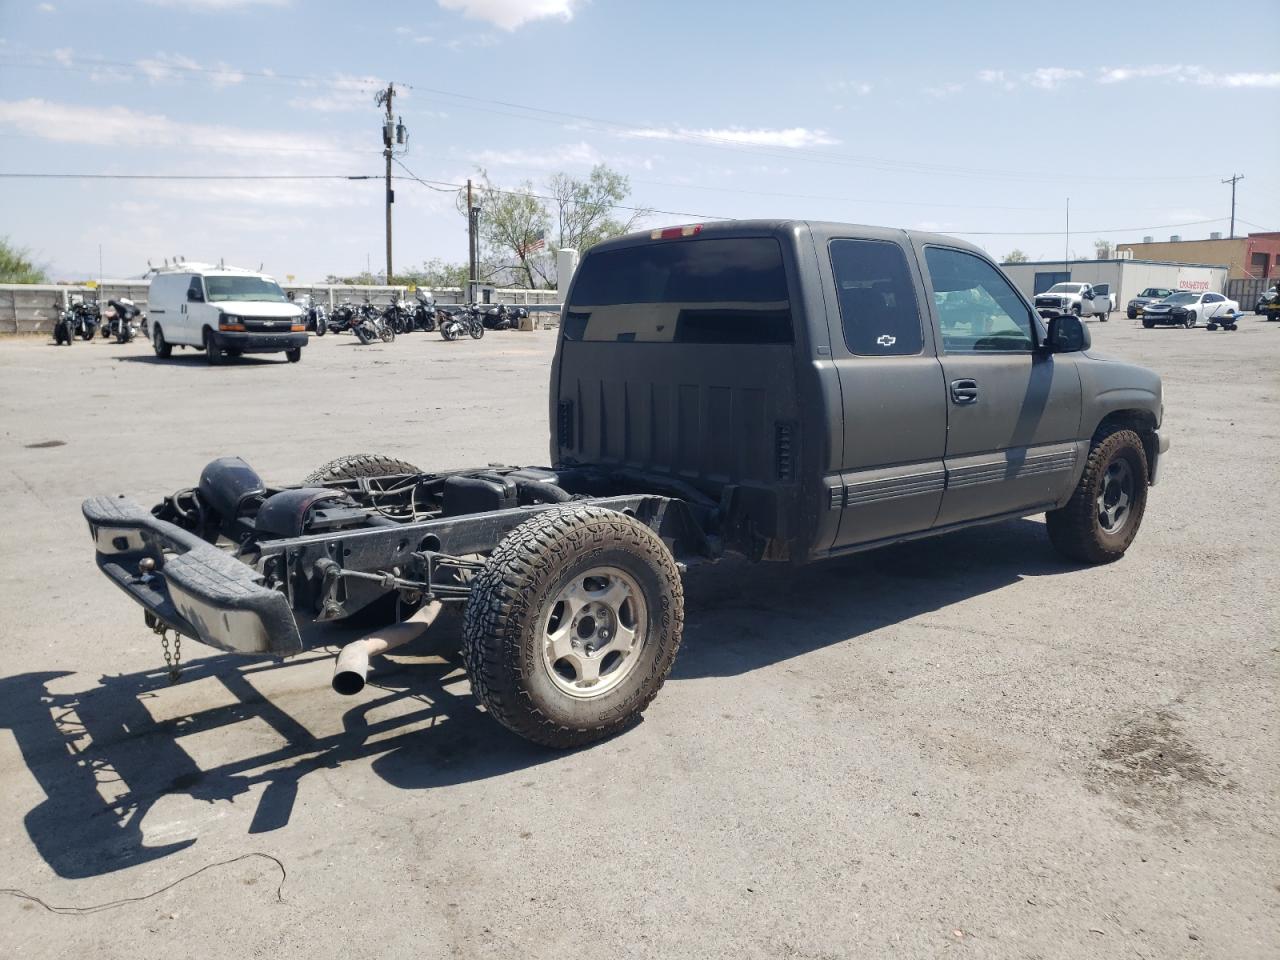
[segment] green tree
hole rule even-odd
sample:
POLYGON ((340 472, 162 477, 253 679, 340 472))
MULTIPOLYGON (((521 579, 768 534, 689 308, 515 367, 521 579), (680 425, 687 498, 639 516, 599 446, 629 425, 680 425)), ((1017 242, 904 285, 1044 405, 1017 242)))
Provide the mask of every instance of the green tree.
POLYGON ((47 272, 32 261, 28 250, 14 246, 7 238, 0 238, 0 282, 9 283, 48 283, 47 272))
POLYGON ((547 193, 551 196, 549 214, 556 227, 555 249, 571 248, 582 252, 599 242, 630 231, 653 212, 646 209, 632 209, 625 220, 614 219, 613 214, 630 195, 629 177, 598 163, 584 180, 562 173, 556 174, 547 182, 547 193))
POLYGON ((1016 248, 1005 256, 1003 262, 1008 263, 1026 263, 1029 259, 1026 253, 1016 248))
MULTIPOLYGON (((572 248, 582 251, 597 243, 636 228, 652 212, 642 208, 628 210, 625 220, 613 216, 630 194, 629 178, 599 164, 584 178, 576 178, 562 172, 551 177, 540 190, 530 179, 511 190, 494 185, 485 169, 479 171, 479 187, 474 199, 480 204, 479 230, 481 245, 480 279, 497 284, 533 288, 553 286, 556 282, 554 258, 547 254, 561 248, 572 248)), ((460 215, 467 216, 465 194, 460 192, 456 203, 460 215)))

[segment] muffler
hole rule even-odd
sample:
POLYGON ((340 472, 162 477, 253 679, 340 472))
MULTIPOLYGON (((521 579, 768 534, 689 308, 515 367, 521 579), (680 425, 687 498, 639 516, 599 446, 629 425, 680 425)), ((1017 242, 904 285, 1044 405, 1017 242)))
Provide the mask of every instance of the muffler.
POLYGON ((384 654, 410 642, 423 634, 435 620, 443 606, 440 601, 432 601, 425 604, 405 621, 383 627, 344 646, 337 656, 332 684, 334 691, 341 695, 348 696, 358 694, 365 686, 372 656, 384 654))

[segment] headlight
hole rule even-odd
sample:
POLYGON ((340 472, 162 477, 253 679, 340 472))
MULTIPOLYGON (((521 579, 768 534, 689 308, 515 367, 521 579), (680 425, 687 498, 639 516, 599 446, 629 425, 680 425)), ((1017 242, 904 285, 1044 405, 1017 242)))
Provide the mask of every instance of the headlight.
POLYGON ((230 314, 221 314, 219 320, 219 329, 225 331, 244 331, 245 327, 242 318, 236 315, 230 314))

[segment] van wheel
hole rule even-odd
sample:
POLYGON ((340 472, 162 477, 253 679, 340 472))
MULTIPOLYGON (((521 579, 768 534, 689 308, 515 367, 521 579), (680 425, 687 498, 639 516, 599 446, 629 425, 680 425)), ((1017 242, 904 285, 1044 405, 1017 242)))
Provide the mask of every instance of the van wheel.
POLYGON ((153 332, 152 340, 154 352, 157 357, 163 359, 167 359, 171 357, 172 351, 172 345, 168 344, 164 337, 162 329, 157 323, 153 332))
POLYGON ((294 348, 285 351, 285 356, 289 363, 296 363, 300 361, 302 356, 302 352, 301 348, 294 348))
POLYGON ((206 329, 204 337, 204 342, 206 353, 206 359, 210 365, 217 365, 223 362, 224 356, 224 352, 212 332, 206 329))
POLYGON ((610 736, 635 723, 667 679, 679 647, 683 623, 683 589, 674 558, 656 534, 636 518, 597 506, 572 505, 543 512, 524 522, 501 541, 474 583, 464 616, 463 654, 472 689, 488 712, 510 730, 537 743, 558 748, 572 748, 610 736))
POLYGON ((1149 474, 1145 449, 1139 436, 1131 430, 1118 430, 1095 442, 1076 490, 1065 506, 1047 513, 1046 518, 1049 537, 1055 548, 1069 559, 1088 564, 1110 563, 1121 558, 1135 537, 1142 521, 1148 492, 1149 474))

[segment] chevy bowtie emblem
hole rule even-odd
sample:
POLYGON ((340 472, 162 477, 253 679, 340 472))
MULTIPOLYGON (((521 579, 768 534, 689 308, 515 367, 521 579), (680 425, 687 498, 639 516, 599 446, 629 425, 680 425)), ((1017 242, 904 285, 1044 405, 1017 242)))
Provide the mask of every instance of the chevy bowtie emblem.
POLYGON ((264 321, 264 326, 269 327, 274 326, 275 321, 266 320, 268 321, 264 321))
POLYGON ((882 335, 876 340, 877 344, 884 347, 888 347, 894 345, 896 342, 896 337, 888 335, 882 335))

